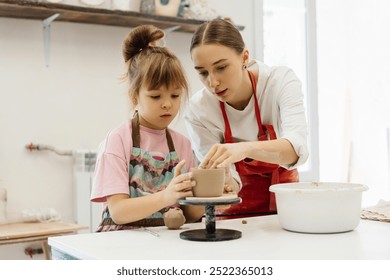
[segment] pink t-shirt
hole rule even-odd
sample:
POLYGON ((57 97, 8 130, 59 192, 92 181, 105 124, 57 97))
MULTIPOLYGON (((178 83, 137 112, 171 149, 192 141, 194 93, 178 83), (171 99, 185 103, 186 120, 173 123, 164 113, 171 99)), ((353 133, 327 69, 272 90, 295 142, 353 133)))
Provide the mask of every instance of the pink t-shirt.
MULTIPOLYGON (((106 197, 115 194, 129 194, 129 164, 132 146, 133 146, 132 136, 131 119, 110 132, 107 136, 105 140, 101 143, 97 160, 93 182, 93 186, 91 194, 91 201, 96 202, 106 202, 106 197)), ((162 157, 168 154, 169 150, 165 130, 155 130, 140 125, 140 140, 141 138, 140 148, 162 157)), ((188 170, 195 165, 195 161, 190 142, 186 137, 179 133, 170 129, 170 133, 174 144, 175 150, 180 160, 186 159, 185 169, 188 170)))

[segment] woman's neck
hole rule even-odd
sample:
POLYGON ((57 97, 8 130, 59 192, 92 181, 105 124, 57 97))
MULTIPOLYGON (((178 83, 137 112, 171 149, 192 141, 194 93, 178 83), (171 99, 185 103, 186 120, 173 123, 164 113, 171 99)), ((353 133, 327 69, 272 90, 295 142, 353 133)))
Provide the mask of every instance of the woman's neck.
MULTIPOLYGON (((243 79, 242 84, 240 88, 240 92, 236 94, 236 98, 233 100, 228 102, 228 104, 237 110, 244 110, 249 103, 251 98, 252 98, 253 90, 251 80, 248 72, 246 70, 243 75, 243 79)), ((255 76, 255 79, 257 79, 258 73, 257 69, 256 71, 252 71, 255 76)))

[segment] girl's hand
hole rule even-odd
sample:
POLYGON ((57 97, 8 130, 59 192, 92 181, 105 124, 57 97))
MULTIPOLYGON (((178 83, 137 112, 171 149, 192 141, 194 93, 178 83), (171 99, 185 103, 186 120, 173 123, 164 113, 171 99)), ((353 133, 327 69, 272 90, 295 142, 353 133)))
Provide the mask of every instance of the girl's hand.
POLYGON ((246 158, 246 154, 247 146, 245 142, 239 142, 241 143, 218 144, 213 145, 209 151, 200 165, 200 168, 212 168, 229 167, 233 163, 238 162, 246 158))
POLYGON ((181 170, 185 164, 185 160, 180 161, 175 168, 174 177, 164 191, 164 198, 167 204, 168 205, 172 205, 176 203, 181 199, 189 196, 193 196, 192 189, 195 185, 195 181, 191 180, 192 178, 192 174, 191 172, 180 174, 181 170))

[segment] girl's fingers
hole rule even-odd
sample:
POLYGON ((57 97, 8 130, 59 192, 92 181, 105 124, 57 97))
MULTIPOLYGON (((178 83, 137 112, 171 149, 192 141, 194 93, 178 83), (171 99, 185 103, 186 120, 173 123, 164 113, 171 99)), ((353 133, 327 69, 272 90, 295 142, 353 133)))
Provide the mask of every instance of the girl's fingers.
POLYGON ((190 181, 192 177, 192 172, 187 172, 189 173, 184 173, 177 176, 173 178, 173 180, 175 184, 179 184, 185 181, 190 181))
POLYGON ((187 180, 189 181, 184 181, 176 185, 179 187, 177 187, 177 191, 191 191, 193 187, 194 185, 195 187, 195 181, 187 180))
POLYGON ((187 197, 192 197, 193 195, 192 191, 188 191, 180 193, 183 195, 181 196, 182 198, 187 197))
POLYGON ((176 177, 180 175, 181 173, 181 171, 184 166, 186 161, 184 160, 181 161, 176 165, 174 173, 174 177, 176 177))

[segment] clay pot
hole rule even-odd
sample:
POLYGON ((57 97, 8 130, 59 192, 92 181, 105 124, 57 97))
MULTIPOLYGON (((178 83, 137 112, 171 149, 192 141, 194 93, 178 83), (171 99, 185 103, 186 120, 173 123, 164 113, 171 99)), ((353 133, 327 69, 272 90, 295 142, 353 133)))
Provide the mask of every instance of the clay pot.
POLYGON ((193 195, 196 197, 217 197, 223 194, 225 179, 225 169, 221 168, 213 169, 202 169, 192 168, 191 171, 193 174, 193 180, 195 180, 196 184, 193 188, 193 195))

